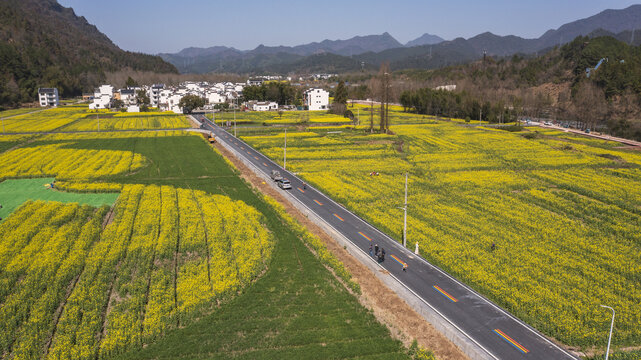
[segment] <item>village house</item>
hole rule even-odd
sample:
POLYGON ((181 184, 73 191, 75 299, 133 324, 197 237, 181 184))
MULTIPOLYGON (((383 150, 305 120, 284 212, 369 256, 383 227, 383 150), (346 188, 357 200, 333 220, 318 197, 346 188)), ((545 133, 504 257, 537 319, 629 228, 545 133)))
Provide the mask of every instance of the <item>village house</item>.
POLYGON ((40 106, 45 107, 55 107, 59 105, 59 96, 57 88, 38 88, 38 94, 40 106))
POLYGON ((304 92, 304 103, 310 111, 323 110, 327 110, 329 107, 329 92, 322 89, 315 88, 311 88, 304 92))

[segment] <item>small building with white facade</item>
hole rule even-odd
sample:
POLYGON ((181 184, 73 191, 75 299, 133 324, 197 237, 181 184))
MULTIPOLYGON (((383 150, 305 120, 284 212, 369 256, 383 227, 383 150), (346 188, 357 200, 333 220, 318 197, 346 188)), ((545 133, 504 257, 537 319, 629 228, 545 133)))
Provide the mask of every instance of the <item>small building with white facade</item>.
POLYGON ((148 92, 148 96, 149 96, 151 106, 155 107, 159 107, 160 93, 165 87, 165 84, 153 84, 150 88, 148 92))
POLYGON ((456 90, 457 85, 453 84, 449 85, 444 85, 438 86, 434 89, 437 90, 454 91, 456 90))
POLYGON ((310 111, 321 110, 327 110, 329 107, 329 92, 322 89, 312 88, 304 92, 304 103, 310 111))
POLYGON ((137 102, 135 89, 131 88, 127 88, 129 89, 122 89, 118 92, 119 96, 119 100, 123 102, 125 106, 132 105, 136 105, 137 102))
POLYGON ((54 107, 59 105, 59 96, 57 88, 38 88, 38 94, 40 106, 45 107, 49 106, 50 107, 54 107))
POLYGON ((278 110, 278 103, 274 102, 257 102, 252 105, 252 110, 255 111, 274 111, 278 110))
POLYGON ((227 99, 226 96, 217 92, 208 92, 206 95, 209 104, 218 104, 226 102, 227 99))
POLYGON ((102 109, 109 108, 113 97, 114 87, 110 85, 103 85, 94 90, 94 97, 93 102, 89 105, 89 109, 102 109))

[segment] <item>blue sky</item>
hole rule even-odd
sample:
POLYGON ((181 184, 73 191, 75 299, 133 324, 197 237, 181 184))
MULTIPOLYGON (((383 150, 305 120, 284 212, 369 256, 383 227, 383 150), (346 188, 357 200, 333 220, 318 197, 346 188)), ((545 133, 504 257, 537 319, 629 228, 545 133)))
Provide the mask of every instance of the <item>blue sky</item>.
POLYGON ((74 8, 77 15, 84 16, 123 49, 148 53, 175 52, 189 46, 204 47, 218 45, 231 46, 243 50, 252 49, 261 44, 270 46, 283 45, 290 46, 328 39, 345 39, 359 35, 381 34, 387 31, 403 44, 427 32, 449 40, 458 37, 470 37, 486 31, 501 35, 516 35, 529 38, 538 37, 549 29, 555 29, 566 23, 593 15, 608 8, 621 9, 641 1, 637 0, 494 0, 477 1, 467 0, 399 0, 395 1, 365 0, 350 1, 330 0, 319 1, 309 0, 288 1, 196 0, 58 0, 64 6, 74 8))

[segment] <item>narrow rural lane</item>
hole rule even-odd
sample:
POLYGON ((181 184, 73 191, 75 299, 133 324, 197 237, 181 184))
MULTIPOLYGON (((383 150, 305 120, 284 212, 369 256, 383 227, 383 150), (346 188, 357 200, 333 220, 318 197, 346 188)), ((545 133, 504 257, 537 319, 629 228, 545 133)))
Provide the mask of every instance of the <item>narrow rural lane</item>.
MULTIPOLYGON (((395 279, 485 352, 488 359, 504 359, 508 360, 531 359, 542 360, 577 359, 548 340, 542 335, 507 312, 475 292, 451 276, 405 248, 400 244, 319 191, 309 186, 304 188, 303 181, 278 165, 265 156, 220 127, 213 124, 203 116, 197 116, 205 129, 212 131, 220 142, 224 142, 265 174, 270 174, 272 170, 278 170, 292 183, 292 189, 287 191, 311 211, 315 213, 365 253, 369 253, 370 245, 376 244, 386 252, 385 260, 380 265, 391 274, 395 279), (403 264, 407 264, 407 271, 403 271, 403 264)), ((372 256, 371 262, 378 261, 372 256)))

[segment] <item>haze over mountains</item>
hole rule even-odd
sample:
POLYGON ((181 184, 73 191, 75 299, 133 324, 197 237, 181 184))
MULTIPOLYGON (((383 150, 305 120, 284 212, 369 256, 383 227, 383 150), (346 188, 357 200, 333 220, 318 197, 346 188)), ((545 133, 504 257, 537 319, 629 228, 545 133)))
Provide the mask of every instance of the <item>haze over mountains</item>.
POLYGON ((484 52, 491 56, 509 56, 517 53, 524 54, 533 54, 571 41, 578 36, 594 34, 609 34, 621 39, 627 35, 633 41, 634 29, 641 29, 641 5, 634 5, 625 9, 617 10, 606 10, 593 16, 566 24, 555 30, 549 30, 537 39, 527 39, 512 35, 500 36, 487 32, 467 39, 459 38, 449 41, 445 41, 436 35, 426 34, 403 45, 386 32, 380 35, 359 36, 344 40, 328 40, 290 47, 284 46, 270 47, 261 45, 252 50, 243 51, 223 46, 217 46, 209 48, 187 48, 176 54, 159 54, 162 58, 176 66, 183 73, 231 72, 236 73, 253 73, 324 72, 337 72, 354 71, 363 68, 376 68, 383 62, 390 62, 392 69, 411 68, 430 69, 470 61, 482 56, 484 52))

